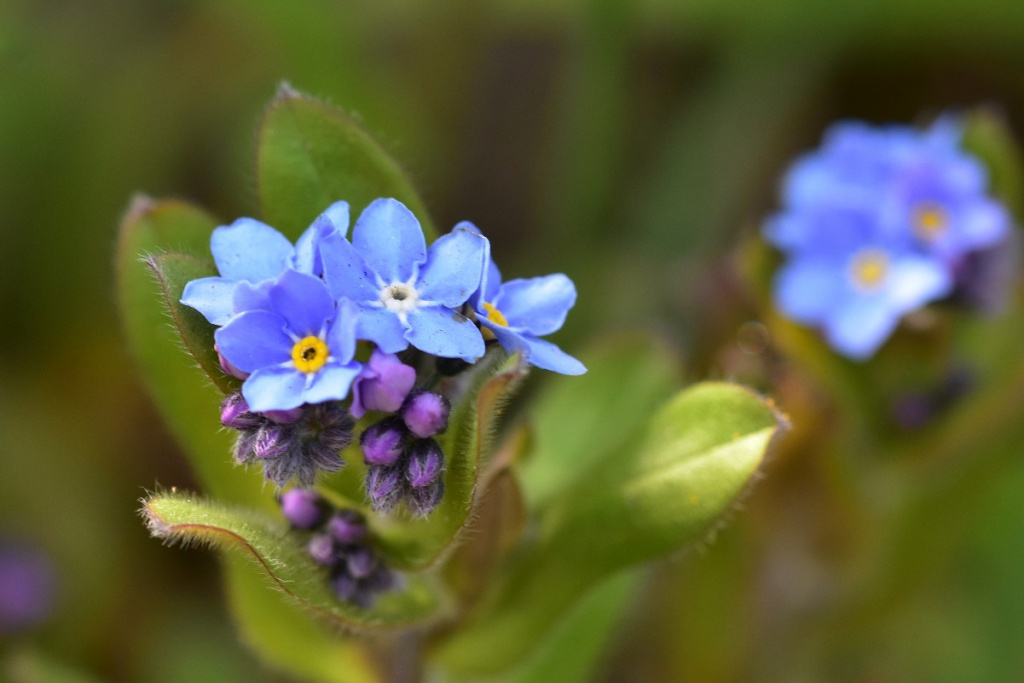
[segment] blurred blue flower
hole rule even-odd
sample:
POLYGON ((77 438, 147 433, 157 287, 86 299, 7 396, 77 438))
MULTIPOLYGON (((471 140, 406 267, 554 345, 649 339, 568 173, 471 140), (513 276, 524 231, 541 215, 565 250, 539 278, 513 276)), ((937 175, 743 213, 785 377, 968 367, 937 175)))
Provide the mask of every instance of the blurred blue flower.
POLYGON ((987 195, 987 177, 980 163, 959 149, 961 126, 947 117, 924 132, 901 126, 874 128, 860 122, 842 122, 828 131, 820 149, 796 161, 783 182, 783 211, 768 222, 765 229, 766 238, 786 253, 789 260, 777 275, 774 286, 775 302, 783 313, 797 322, 821 327, 831 345, 845 355, 860 359, 870 356, 891 335, 903 315, 952 292, 965 263, 974 254, 1008 239, 1011 219, 1003 206, 987 195))
MULTIPOLYGON (((573 282, 562 273, 528 279, 517 279, 502 283, 500 272, 490 255, 489 242, 486 257, 487 265, 481 285, 470 301, 484 330, 498 340, 502 347, 511 353, 521 351, 530 365, 567 375, 578 375, 586 372, 586 368, 580 361, 564 352, 555 345, 539 338, 557 331, 562 327, 569 311, 575 303, 577 295, 573 282)), ((479 234, 479 230, 472 223, 462 222, 455 228, 479 234)))
POLYGON ((287 269, 267 287, 267 307, 239 312, 214 334, 221 353, 231 364, 250 375, 243 383, 242 393, 251 411, 287 410, 298 406, 345 398, 362 365, 353 361, 356 344, 357 308, 346 299, 336 303, 323 281, 312 275, 287 269))
POLYGON ((267 294, 272 280, 288 268, 319 276, 322 272, 318 244, 325 234, 348 231, 349 209, 347 202, 340 201, 333 204, 312 223, 294 245, 282 234, 270 226, 251 218, 240 218, 230 225, 217 227, 211 235, 211 251, 220 276, 201 278, 187 283, 180 302, 195 309, 215 325, 223 325, 237 312, 267 307, 267 294))
POLYGON ((485 348, 480 332, 459 310, 481 282, 486 242, 479 234, 457 228, 434 242, 428 251, 420 224, 410 210, 395 199, 377 199, 367 207, 356 222, 350 244, 340 231, 323 236, 320 245, 325 280, 336 298, 347 298, 356 303, 360 311, 357 327, 357 337, 374 342, 385 353, 397 353, 410 345, 435 356, 473 360, 483 355, 485 348))

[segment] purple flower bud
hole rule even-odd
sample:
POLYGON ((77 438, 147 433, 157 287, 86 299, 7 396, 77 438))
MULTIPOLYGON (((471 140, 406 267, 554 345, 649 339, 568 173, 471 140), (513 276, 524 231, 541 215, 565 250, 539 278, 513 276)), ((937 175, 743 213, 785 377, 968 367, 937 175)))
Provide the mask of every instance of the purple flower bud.
POLYGON ((385 591, 394 588, 397 583, 396 575, 382 564, 378 563, 375 568, 361 583, 364 590, 374 593, 385 591))
POLYGON ((273 410, 265 411, 261 414, 268 419, 279 424, 291 424, 296 422, 304 415, 302 406, 288 410, 273 410))
POLYGON ((338 543, 345 545, 350 545, 362 542, 368 536, 368 530, 364 518, 354 510, 344 509, 336 512, 328 521, 327 530, 338 543))
POLYGON ((371 550, 364 546, 360 546, 353 549, 345 554, 345 560, 350 574, 357 579, 361 579, 370 575, 377 563, 375 558, 371 550))
POLYGON ((374 510, 386 512, 391 510, 397 503, 402 493, 402 472, 399 466, 386 466, 377 465, 368 467, 365 485, 374 510))
POLYGON ((327 517, 329 506, 316 492, 308 489, 295 488, 283 493, 280 500, 283 515, 294 528, 307 530, 321 526, 327 517))
POLYGON ((368 363, 352 385, 353 395, 351 410, 353 416, 360 418, 368 411, 393 412, 400 408, 416 381, 415 369, 402 363, 396 355, 374 350, 368 363))
POLYGON ((367 463, 373 465, 390 465, 397 461, 403 451, 408 432, 401 419, 393 418, 387 418, 368 427, 362 434, 360 438, 360 445, 367 463))
POLYGON ((264 460, 279 458, 289 452, 292 445, 288 432, 280 427, 268 427, 260 428, 253 444, 253 452, 257 458, 264 460))
POLYGON ((448 401, 441 395, 430 392, 420 392, 410 395, 403 406, 401 414, 406 425, 413 434, 420 438, 427 438, 447 430, 450 407, 448 401))
POLYGON ((337 561, 338 556, 334 542, 330 535, 323 533, 317 533, 312 536, 307 545, 307 551, 313 560, 319 565, 328 566, 333 564, 337 561))
POLYGON ((215 343, 214 347, 217 353, 221 369, 224 373, 242 380, 247 379, 251 374, 241 370, 231 363, 220 351, 215 343))
POLYGON ((439 444, 433 439, 416 440, 409 449, 405 475, 408 483, 411 487, 418 488, 426 487, 439 479, 445 465, 445 460, 443 452, 439 444))
POLYGON ((258 431, 254 429, 242 431, 239 433, 235 444, 234 455, 237 462, 243 464, 247 464, 253 461, 254 457, 253 449, 258 431))
POLYGON ((250 411, 247 403, 240 392, 228 396, 221 404, 221 421, 224 426, 239 430, 258 428, 263 422, 261 416, 250 411))
POLYGON ((444 480, 440 478, 435 482, 427 486, 420 488, 411 488, 407 490, 406 504, 410 511, 418 515, 425 517, 437 507, 443 497, 444 491, 444 480))
POLYGON ((331 586, 335 594, 341 599, 347 601, 353 601, 359 592, 360 587, 358 580, 347 573, 347 571, 335 571, 331 577, 331 586))

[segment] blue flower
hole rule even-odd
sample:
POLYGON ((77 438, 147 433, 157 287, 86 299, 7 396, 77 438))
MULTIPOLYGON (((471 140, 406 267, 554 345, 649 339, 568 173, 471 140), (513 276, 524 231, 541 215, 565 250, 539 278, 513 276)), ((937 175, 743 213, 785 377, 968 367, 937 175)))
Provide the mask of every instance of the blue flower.
MULTIPOLYGON (((562 351, 556 345, 538 338, 555 332, 561 328, 569 311, 575 303, 577 295, 573 282, 562 273, 528 279, 517 279, 502 283, 500 272, 490 255, 489 242, 486 256, 487 266, 480 288, 470 300, 481 326, 509 352, 522 351, 527 362, 536 367, 568 375, 578 375, 586 372, 585 366, 578 360, 562 351)), ((462 222, 455 229, 480 234, 472 223, 462 222)))
POLYGON ((322 238, 320 245, 325 280, 335 298, 348 298, 358 306, 360 312, 356 330, 358 338, 374 342, 384 353, 397 353, 410 345, 435 356, 474 360, 483 355, 485 348, 480 332, 459 310, 480 284, 487 242, 477 233, 458 229, 436 240, 428 251, 419 222, 407 208, 395 199, 377 199, 365 209, 354 226, 351 243, 339 232, 333 232, 322 238))
POLYGON ((788 173, 783 186, 783 211, 766 224, 765 237, 787 254, 788 260, 774 280, 774 300, 783 313, 795 321, 821 328, 830 344, 841 353, 859 360, 870 356, 891 335, 903 315, 953 292, 966 258, 1009 237, 1009 217, 1004 207, 986 195, 987 180, 982 165, 959 149, 960 129, 951 119, 942 119, 924 134, 903 126, 873 128, 858 122, 842 122, 829 130, 820 149, 798 160, 788 173))
POLYGON ((319 276, 322 272, 318 244, 324 235, 348 230, 349 208, 346 202, 340 201, 333 204, 310 225, 294 246, 285 236, 270 226, 251 218, 240 218, 230 225, 217 227, 211 235, 211 251, 220 276, 203 278, 188 282, 180 302, 199 311, 213 325, 224 325, 236 312, 267 307, 266 295, 272 281, 288 268, 319 276))
POLYGON ((356 344, 357 308, 345 299, 336 303, 323 281, 312 275, 287 269, 266 288, 268 307, 240 312, 215 332, 216 345, 227 360, 242 371, 252 373, 242 385, 242 393, 251 411, 287 410, 305 404, 344 399, 362 366, 353 360, 356 344))

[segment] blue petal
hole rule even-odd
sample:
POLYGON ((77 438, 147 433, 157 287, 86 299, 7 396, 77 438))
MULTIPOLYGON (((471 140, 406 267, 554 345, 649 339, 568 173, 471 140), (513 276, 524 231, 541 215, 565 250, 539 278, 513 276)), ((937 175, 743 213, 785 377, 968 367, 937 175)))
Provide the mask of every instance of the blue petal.
POLYGON ((527 334, 520 334, 506 328, 487 323, 483 323, 493 331, 500 344, 509 352, 522 351, 528 363, 539 368, 567 375, 579 375, 586 372, 585 366, 575 358, 561 351, 556 345, 527 334))
POLYGON ((360 312, 358 307, 347 299, 342 299, 338 304, 334 319, 327 333, 326 340, 330 353, 339 363, 344 364, 352 360, 356 349, 356 331, 360 312))
POLYGON ((343 236, 347 234, 349 222, 349 204, 344 201, 337 201, 315 219, 296 243, 293 265, 296 270, 319 276, 323 271, 322 262, 319 251, 319 242, 327 235, 336 232, 343 236))
POLYGON ((303 392, 306 382, 306 375, 294 369, 277 366, 265 368, 253 373, 243 384, 242 393, 251 410, 257 412, 272 410, 286 410, 298 407, 303 403, 303 392))
POLYGON ((380 288, 376 282, 376 278, 358 251, 340 233, 330 233, 321 240, 320 249, 325 279, 332 295, 337 299, 348 298, 358 302, 374 301, 379 299, 380 288))
POLYGON ((257 284, 253 284, 243 281, 236 284, 232 298, 233 313, 239 313, 251 310, 263 310, 268 311, 272 310, 269 295, 270 289, 274 282, 270 280, 264 280, 257 284))
POLYGON ((298 336, 319 335, 323 330, 325 322, 334 315, 335 303, 322 280, 314 276, 289 269, 278 280, 270 289, 269 296, 273 310, 286 320, 290 331, 298 336))
POLYGON ((362 307, 359 312, 356 328, 357 338, 374 342, 380 350, 389 353, 396 353, 407 348, 409 343, 405 336, 406 329, 396 314, 383 308, 372 308, 362 307))
POLYGON ((468 318, 448 309, 437 307, 424 307, 408 313, 410 329, 405 336, 412 345, 425 352, 439 357, 460 358, 470 362, 484 355, 485 347, 481 332, 468 318))
POLYGON ((842 307, 835 311, 835 315, 827 321, 825 328, 828 341, 837 350, 847 356, 856 359, 864 359, 872 355, 892 333, 898 324, 900 314, 893 311, 884 305, 875 297, 856 297, 849 299, 842 307))
POLYGON ((347 397, 352 383, 359 374, 362 367, 359 363, 352 362, 345 364, 329 363, 321 368, 316 374, 312 382, 302 391, 302 401, 306 403, 319 403, 330 400, 340 400, 347 397))
POLYGON ((774 286, 774 299, 777 307, 788 317, 798 322, 807 323, 817 323, 827 316, 834 308, 838 299, 843 296, 845 272, 836 264, 828 262, 821 262, 807 258, 790 263, 780 270, 775 279, 774 286))
POLYGON ((953 288, 953 279, 948 270, 940 263, 934 259, 917 256, 904 256, 894 260, 882 294, 887 306, 896 311, 897 316, 947 295, 953 288))
POLYGON ((290 263, 295 249, 286 237, 270 226, 251 218, 240 218, 229 226, 222 226, 215 229, 211 237, 211 252, 221 275, 228 280, 247 280, 253 282, 277 277, 290 263))
POLYGON ((233 311, 232 297, 236 282, 220 277, 207 277, 191 281, 186 284, 180 302, 197 310, 211 323, 215 325, 223 325, 231 318, 233 311))
POLYGON ((429 250, 427 263, 421 272, 416 287, 421 299, 440 303, 449 308, 456 308, 462 304, 480 287, 488 244, 487 239, 476 233, 465 230, 456 230, 435 241, 429 250))
POLYGON ((294 344, 284 330, 286 322, 281 316, 269 311, 247 311, 233 318, 223 327, 219 328, 215 333, 215 341, 222 355, 240 370, 251 373, 265 367, 281 364, 291 359, 291 350, 294 344))
POLYGON ((973 250, 992 246, 1004 240, 1009 233, 1011 223, 1009 214, 1005 207, 996 201, 979 199, 967 206, 959 218, 961 222, 956 233, 956 238, 959 246, 965 251, 973 250))
POLYGON ((542 336, 553 333, 562 327, 568 312, 575 303, 577 294, 573 283, 565 274, 554 274, 546 276, 528 279, 517 279, 506 282, 502 287, 497 297, 491 302, 506 318, 510 327, 521 328, 536 336, 542 336))
POLYGON ((368 206, 360 216, 353 230, 352 244, 363 257, 370 269, 382 278, 385 284, 409 281, 416 270, 416 266, 426 261, 426 245, 421 226, 411 211, 395 199, 377 199, 368 206))

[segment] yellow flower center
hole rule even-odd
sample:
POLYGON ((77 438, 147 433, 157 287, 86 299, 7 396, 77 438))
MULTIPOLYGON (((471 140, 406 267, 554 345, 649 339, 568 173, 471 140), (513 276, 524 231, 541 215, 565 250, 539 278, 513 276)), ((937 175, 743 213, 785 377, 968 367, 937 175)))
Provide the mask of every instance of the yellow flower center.
POLYGON ((926 242, 933 241, 946 230, 948 223, 948 216, 941 206, 930 203, 924 203, 915 209, 913 221, 913 230, 920 239, 926 242))
POLYGON ((296 368, 300 371, 306 373, 316 373, 326 362, 329 355, 329 350, 325 342, 316 336, 307 336, 296 343, 293 347, 292 358, 296 368))
POLYGON ((483 306, 487 313, 487 319, 492 322, 502 327, 508 327, 508 321, 498 309, 488 302, 484 302, 483 306))
POLYGON ((872 290, 878 288, 882 283, 887 275, 889 267, 889 258, 885 253, 879 250, 868 249, 861 252, 854 257, 851 267, 851 274, 854 284, 862 290, 872 290))

